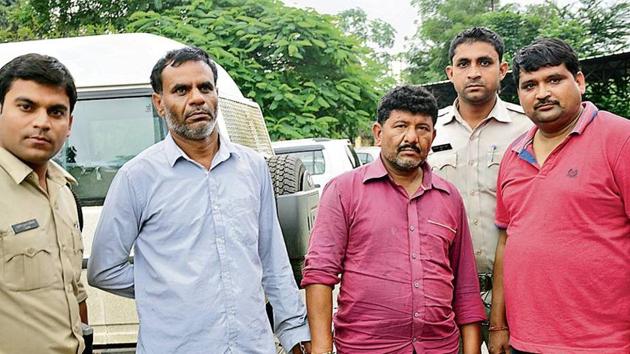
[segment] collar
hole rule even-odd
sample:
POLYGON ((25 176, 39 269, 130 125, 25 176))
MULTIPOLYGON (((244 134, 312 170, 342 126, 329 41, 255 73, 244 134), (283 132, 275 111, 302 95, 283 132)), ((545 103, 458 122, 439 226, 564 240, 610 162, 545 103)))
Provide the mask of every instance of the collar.
MULTIPOLYGON (((598 113, 598 110, 595 105, 588 101, 582 102, 583 109, 580 115, 576 124, 572 130, 568 135, 579 135, 583 134, 588 125, 595 119, 598 113)), ((513 144, 512 151, 518 153, 524 150, 533 140, 535 134, 538 129, 535 125, 529 130, 520 138, 513 144)))
MULTIPOLYGON (((4 148, 0 147, 0 168, 4 169, 9 174, 16 184, 21 184, 30 174, 34 172, 33 169, 26 164, 21 160, 4 148)), ((49 161, 47 168, 47 178, 61 185, 69 184, 78 184, 74 177, 53 161, 49 161)))
MULTIPOLYGON (((497 94, 495 104, 492 109, 484 120, 492 118, 500 122, 507 123, 511 123, 512 121, 511 117, 504 102, 500 98, 497 94)), ((451 112, 446 118, 444 124, 449 124, 456 120, 457 121, 463 124, 464 120, 461 115, 458 109, 458 102, 459 98, 456 98, 451 107, 451 112)))
MULTIPOLYGON (((181 157, 189 161, 194 162, 175 142, 170 133, 169 132, 164 140, 164 150, 169 164, 172 168, 181 157)), ((233 154, 238 157, 240 156, 239 152, 235 145, 231 142, 219 132, 219 149, 214 158, 217 164, 226 160, 233 154)), ((212 165, 216 165, 214 161, 212 165)))
MULTIPOLYGON (((421 165, 423 172, 422 188, 426 190, 433 188, 436 188, 450 194, 450 191, 445 181, 439 178, 433 178, 434 176, 429 165, 425 160, 421 165)), ((364 184, 374 180, 381 179, 389 175, 382 161, 382 158, 380 157, 366 166, 366 170, 363 179, 364 184)))

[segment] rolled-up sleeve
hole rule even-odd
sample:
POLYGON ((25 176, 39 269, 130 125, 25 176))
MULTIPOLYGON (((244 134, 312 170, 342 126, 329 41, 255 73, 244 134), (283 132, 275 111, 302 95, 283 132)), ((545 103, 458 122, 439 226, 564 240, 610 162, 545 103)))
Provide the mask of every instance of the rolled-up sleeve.
POLYGON ((466 214, 464 206, 460 198, 459 209, 459 223, 455 239, 451 249, 450 260, 453 267, 454 283, 453 309, 455 316, 455 321, 459 326, 471 323, 483 321, 486 319, 485 311, 481 299, 477 272, 470 233, 466 214))
POLYGON ((340 281, 340 275, 343 269, 343 262, 348 240, 349 225, 343 203, 338 180, 333 180, 324 189, 321 197, 316 220, 311 236, 305 263, 303 279, 301 283, 303 287, 313 284, 321 284, 333 287, 340 281))
POLYGON ((130 251, 139 233, 139 211, 135 205, 137 199, 125 170, 121 169, 115 177, 111 185, 106 198, 98 225, 95 232, 88 264, 87 277, 90 285, 121 296, 134 298, 134 266, 129 261, 130 251))
POLYGON ((306 316, 306 309, 294 279, 277 215, 271 180, 266 164, 262 163, 259 171, 262 180, 261 189, 259 224, 259 252, 261 259, 263 271, 262 284, 266 295, 273 308, 274 324, 274 332, 287 352, 300 342, 310 341, 310 332, 306 316))

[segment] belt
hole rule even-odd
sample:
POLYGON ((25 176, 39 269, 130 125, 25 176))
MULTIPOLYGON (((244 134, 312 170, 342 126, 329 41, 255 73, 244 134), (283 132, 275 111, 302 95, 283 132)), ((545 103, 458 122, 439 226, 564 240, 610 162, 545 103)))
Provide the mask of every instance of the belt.
POLYGON ((478 277, 480 289, 481 292, 486 292, 491 290, 492 288, 492 274, 486 273, 481 273, 483 274, 478 274, 478 277))

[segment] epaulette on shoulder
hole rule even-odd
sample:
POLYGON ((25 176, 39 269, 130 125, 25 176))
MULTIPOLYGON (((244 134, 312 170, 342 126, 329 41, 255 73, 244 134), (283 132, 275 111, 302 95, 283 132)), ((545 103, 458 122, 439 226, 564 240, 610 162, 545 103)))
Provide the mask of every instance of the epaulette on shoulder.
POLYGON ((509 102, 504 102, 506 107, 508 110, 522 114, 525 114, 523 108, 519 105, 514 104, 509 102))
POLYGON ((438 117, 440 117, 444 116, 448 114, 452 111, 452 106, 447 106, 443 108, 438 110, 438 117))

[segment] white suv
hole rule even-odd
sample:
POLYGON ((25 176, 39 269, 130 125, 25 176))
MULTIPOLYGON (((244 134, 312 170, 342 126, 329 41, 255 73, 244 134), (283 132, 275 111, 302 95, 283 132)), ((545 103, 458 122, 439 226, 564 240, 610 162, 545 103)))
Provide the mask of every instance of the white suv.
POLYGON ((346 139, 311 138, 306 139, 272 142, 272 146, 276 155, 283 155, 288 154, 300 158, 311 175, 316 188, 321 192, 326 183, 334 177, 344 172, 349 171, 361 165, 360 161, 350 142, 346 139))

